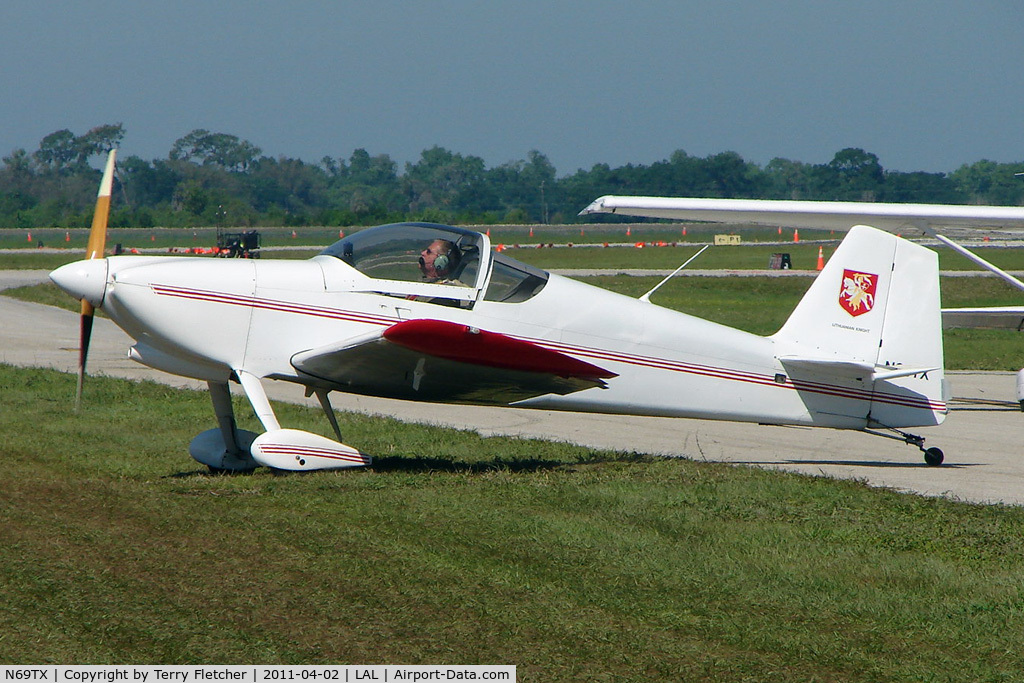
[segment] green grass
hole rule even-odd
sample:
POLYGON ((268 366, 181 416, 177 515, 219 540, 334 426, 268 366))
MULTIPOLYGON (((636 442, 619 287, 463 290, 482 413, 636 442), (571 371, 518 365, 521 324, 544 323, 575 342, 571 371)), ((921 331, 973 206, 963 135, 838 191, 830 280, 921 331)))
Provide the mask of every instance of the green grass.
MULTIPOLYGON (((631 247, 587 247, 552 249, 523 248, 509 250, 505 252, 518 260, 546 269, 572 268, 593 269, 674 269, 699 251, 700 245, 681 243, 675 246, 635 248, 631 247)), ((772 253, 790 252, 794 269, 813 270, 816 266, 818 246, 802 244, 791 247, 769 246, 711 247, 690 264, 689 269, 768 269, 772 253)))
MULTIPOLYGON (((664 460, 537 441, 497 438, 347 414, 341 417, 348 441, 379 457, 371 469, 280 477, 263 470, 249 476, 211 476, 187 456, 185 446, 194 433, 214 423, 204 394, 91 377, 82 413, 68 411, 75 378, 56 372, 0 366, 0 453, 5 466, 0 492, 0 663, 513 663, 523 681, 580 680, 794 681, 1013 680, 1024 670, 1024 510, 929 499, 866 488, 863 484, 683 460, 664 460)), ((327 433, 319 412, 281 404, 282 424, 327 433)), ((239 418, 250 428, 253 417, 239 402, 239 418)))
POLYGON ((47 305, 73 311, 79 311, 81 306, 80 302, 74 299, 51 283, 47 282, 43 284, 25 286, 7 289, 0 292, 1 296, 8 296, 25 301, 47 305))
POLYGON ((0 270, 52 270, 69 263, 79 260, 84 257, 84 248, 82 251, 59 253, 39 253, 28 251, 24 253, 0 253, 0 270))
MULTIPOLYGON (((201 228, 108 228, 107 247, 111 252, 116 244, 121 244, 124 249, 139 248, 151 248, 166 249, 170 248, 211 247, 216 244, 217 227, 201 228)), ((41 246, 65 249, 78 253, 85 252, 89 228, 42 228, 29 230, 21 229, 0 229, 0 249, 17 249, 29 252, 41 246), (33 239, 28 241, 29 233, 33 239)), ((305 227, 291 228, 278 227, 274 228, 259 228, 263 246, 327 245, 332 243, 339 238, 339 228, 321 227, 305 227)), ((225 232, 243 232, 248 228, 225 228, 225 232)))

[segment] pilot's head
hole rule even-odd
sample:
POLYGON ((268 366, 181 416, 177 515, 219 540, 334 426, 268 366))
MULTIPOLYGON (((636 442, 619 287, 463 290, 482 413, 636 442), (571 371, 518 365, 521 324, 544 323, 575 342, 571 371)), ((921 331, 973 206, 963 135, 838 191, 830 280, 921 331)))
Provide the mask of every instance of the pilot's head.
POLYGON ((436 239, 421 252, 419 263, 422 274, 427 281, 435 281, 448 278, 457 269, 461 256, 459 249, 450 240, 436 239))

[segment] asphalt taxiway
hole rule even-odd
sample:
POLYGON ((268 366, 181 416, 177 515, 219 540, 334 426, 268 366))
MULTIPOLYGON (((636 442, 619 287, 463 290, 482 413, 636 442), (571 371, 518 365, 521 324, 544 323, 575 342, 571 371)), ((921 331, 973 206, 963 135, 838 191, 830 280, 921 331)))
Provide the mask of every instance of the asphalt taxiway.
MULTIPOLYGON (((954 409, 941 426, 914 430, 945 451, 946 461, 942 467, 928 467, 915 447, 857 432, 821 429, 782 427, 671 418, 653 418, 411 403, 333 393, 336 408, 473 430, 485 435, 506 435, 573 442, 592 447, 766 467, 814 475, 861 480, 873 486, 980 503, 1024 504, 1024 416, 1014 403, 1015 377, 1014 373, 949 373, 955 394, 954 409)), ((74 373, 77 364, 78 316, 74 313, 0 296, 0 362, 21 366, 48 367, 74 373)), ((89 373, 132 379, 148 379, 177 386, 205 389, 205 384, 152 370, 126 359, 131 340, 107 319, 96 318, 89 360, 89 373)), ((316 399, 305 400, 300 387, 281 382, 266 382, 271 399, 317 405, 316 399)), ((0 289, 46 280, 46 271, 0 271, 0 289)), ((186 444, 182 444, 182 458, 188 458, 186 444)), ((215 426, 211 408, 210 427, 215 426)))

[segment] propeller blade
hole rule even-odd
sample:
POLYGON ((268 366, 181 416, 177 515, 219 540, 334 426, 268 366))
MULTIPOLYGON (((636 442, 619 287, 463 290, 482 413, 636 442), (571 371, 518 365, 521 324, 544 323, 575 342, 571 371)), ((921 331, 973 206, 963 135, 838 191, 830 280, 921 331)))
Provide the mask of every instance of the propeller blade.
POLYGON ((113 178, 116 154, 116 149, 112 149, 109 154, 98 193, 95 211, 87 245, 86 259, 102 258, 105 246, 108 220, 111 200, 113 178))
POLYGON ((77 411, 80 408, 83 390, 87 356, 90 343, 94 317, 94 309, 91 304, 83 300, 82 303, 82 311, 80 321, 80 342, 78 371, 75 407, 77 411))
MULTIPOLYGON (((97 197, 97 201, 87 246, 86 259, 90 260, 104 257, 108 219, 111 200, 113 175, 117 150, 113 149, 109 153, 97 197)), ((76 410, 80 407, 83 388, 86 364, 91 337, 95 310, 92 304, 83 299, 81 305, 80 345, 76 397, 76 410)))

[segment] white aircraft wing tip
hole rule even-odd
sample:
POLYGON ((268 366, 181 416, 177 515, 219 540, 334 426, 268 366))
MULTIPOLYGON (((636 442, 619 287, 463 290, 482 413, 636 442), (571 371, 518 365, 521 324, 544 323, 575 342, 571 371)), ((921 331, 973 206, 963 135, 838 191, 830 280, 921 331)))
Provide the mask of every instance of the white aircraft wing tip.
POLYGON ((593 201, 589 205, 579 212, 579 216, 595 213, 604 213, 608 211, 604 206, 604 202, 610 195, 605 195, 593 201))

